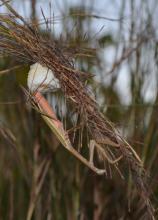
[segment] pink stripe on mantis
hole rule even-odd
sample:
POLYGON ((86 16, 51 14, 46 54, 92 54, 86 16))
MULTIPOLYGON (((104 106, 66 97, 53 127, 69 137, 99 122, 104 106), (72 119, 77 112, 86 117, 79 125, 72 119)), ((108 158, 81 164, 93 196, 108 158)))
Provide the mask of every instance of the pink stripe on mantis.
POLYGON ((36 101, 36 103, 38 103, 42 111, 47 115, 48 115, 49 118, 50 116, 50 120, 52 120, 56 127, 57 126, 59 128, 63 129, 63 125, 57 118, 51 107, 47 101, 41 94, 40 92, 36 92, 34 95, 34 97, 36 101))

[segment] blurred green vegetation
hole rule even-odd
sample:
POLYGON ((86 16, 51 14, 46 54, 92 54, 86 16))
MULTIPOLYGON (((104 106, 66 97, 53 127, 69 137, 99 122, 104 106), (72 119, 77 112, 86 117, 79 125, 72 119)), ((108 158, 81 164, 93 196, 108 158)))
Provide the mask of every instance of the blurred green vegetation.
MULTIPOLYGON (((9 69, 17 65, 21 65, 16 69, 12 69, 5 74, 0 74, 0 191, 0 219, 7 220, 19 220, 26 219, 31 209, 34 209, 33 219, 37 220, 78 220, 105 220, 130 219, 134 220, 141 219, 141 206, 138 195, 131 182, 130 174, 125 173, 126 177, 124 181, 114 170, 107 166, 108 176, 100 177, 97 176, 74 159, 58 142, 49 129, 42 120, 39 114, 32 109, 28 103, 28 99, 19 85, 26 87, 26 81, 29 65, 25 64, 19 63, 13 58, 0 58, 0 70, 9 69)), ((158 66, 156 29, 152 31, 154 20, 151 19, 152 15, 149 10, 144 10, 145 15, 141 14, 138 20, 136 15, 138 8, 136 2, 129 1, 131 16, 131 22, 129 25, 128 33, 125 32, 121 21, 117 21, 118 27, 117 39, 113 33, 107 32, 103 30, 94 37, 94 28, 92 25, 93 17, 89 16, 91 9, 87 9, 85 5, 69 8, 69 17, 60 21, 62 28, 62 33, 59 39, 52 34, 53 39, 64 47, 69 49, 69 53, 75 58, 75 65, 82 71, 94 73, 98 82, 95 84, 95 77, 90 79, 86 82, 91 91, 95 94, 102 111, 112 122, 114 122, 120 131, 127 139, 142 158, 146 168, 150 174, 149 188, 153 194, 153 204, 157 207, 158 191, 157 186, 158 176, 157 172, 158 138, 158 119, 157 115, 158 107, 158 91, 152 90, 156 97, 146 102, 145 94, 148 84, 152 81, 158 80, 158 66), (108 62, 104 53, 108 54, 111 46, 114 50, 117 56, 112 57, 111 68, 115 65, 120 49, 122 53, 127 49, 137 46, 137 41, 143 32, 143 36, 148 36, 153 34, 153 38, 144 42, 128 57, 120 62, 109 75, 105 74, 108 68, 108 62), (120 69, 127 67, 129 78, 129 92, 130 100, 127 106, 120 94, 119 87, 123 89, 124 81, 117 85, 120 69), (127 34, 128 39, 124 39, 127 34)), ((73 118, 68 108, 62 119, 66 124, 69 129, 74 125, 73 118)), ((56 108, 60 118, 62 115, 59 104, 63 102, 60 92, 51 97, 58 105, 56 108)), ((125 11, 124 5, 126 1, 122 1, 122 6, 119 13, 123 18, 125 11)), ((81 136, 80 132, 76 132, 75 144, 79 142, 81 136)), ((86 130, 83 133, 83 145, 87 145, 86 130)), ((138 6, 148 8, 148 1, 143 1, 142 5, 138 6)), ((43 36, 50 36, 49 32, 46 31, 43 36)), ((33 16, 34 10, 31 14, 35 21, 35 16, 33 16)), ((124 97, 126 97, 126 91, 124 88, 124 97)), ((81 149, 87 154, 86 149, 81 149)), ((104 23, 109 22, 104 19, 104 23)))

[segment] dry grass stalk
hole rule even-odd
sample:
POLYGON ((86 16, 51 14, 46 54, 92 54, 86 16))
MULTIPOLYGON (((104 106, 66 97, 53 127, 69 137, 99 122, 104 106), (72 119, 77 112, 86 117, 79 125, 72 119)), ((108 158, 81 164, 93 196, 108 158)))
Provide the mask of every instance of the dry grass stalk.
MULTIPOLYGON (((116 131, 115 127, 101 114, 95 101, 90 96, 85 87, 80 79, 80 71, 76 70, 64 54, 58 45, 53 42, 49 42, 43 38, 41 36, 36 29, 27 24, 22 17, 17 14, 6 2, 5 4, 12 13, 7 15, 0 15, 0 53, 9 55, 15 57, 15 56, 20 60, 38 62, 52 70, 59 81, 63 92, 66 98, 73 103, 77 110, 81 112, 84 120, 91 136, 98 145, 100 145, 107 155, 106 148, 108 144, 110 151, 108 156, 111 161, 116 159, 114 155, 120 156, 125 163, 130 168, 133 178, 135 184, 141 197, 145 204, 148 219, 154 219, 153 208, 150 202, 146 185, 146 174, 139 158, 135 151, 132 148, 116 131), (20 18, 20 22, 16 21, 20 18)), ((103 154, 103 158, 106 159, 104 156, 103 154)))

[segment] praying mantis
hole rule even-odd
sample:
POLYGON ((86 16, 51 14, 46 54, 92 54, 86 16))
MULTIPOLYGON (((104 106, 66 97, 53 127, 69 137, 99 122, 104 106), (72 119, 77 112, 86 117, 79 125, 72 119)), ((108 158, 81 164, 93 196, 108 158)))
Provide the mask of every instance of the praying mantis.
MULTIPOLYGON (((89 152, 90 152, 89 156, 89 160, 82 156, 72 145, 69 138, 67 133, 64 129, 64 127, 61 121, 57 119, 57 117, 53 109, 48 102, 41 93, 37 91, 38 92, 35 92, 33 96, 34 100, 38 106, 39 109, 42 114, 41 115, 47 124, 53 132, 64 147, 74 156, 93 171, 99 175, 101 175, 105 174, 106 170, 104 169, 100 169, 96 167, 95 166, 93 162, 94 152, 95 147, 100 151, 110 164, 114 164, 118 163, 118 161, 122 159, 122 156, 114 160, 111 160, 108 156, 104 150, 101 145, 94 140, 91 140, 89 144, 89 152)), ((108 138, 107 140, 105 140, 104 144, 109 144, 108 138)))
MULTIPOLYGON (((59 82, 55 77, 53 71, 52 71, 38 63, 34 63, 36 64, 31 65, 30 70, 28 74, 28 86, 31 92, 31 95, 37 107, 36 108, 41 114, 41 115, 54 134, 55 134, 58 139, 65 148, 67 150, 74 156, 93 171, 99 175, 102 175, 106 173, 106 170, 104 169, 97 168, 94 164, 94 151, 96 147, 97 151, 103 158, 105 160, 110 164, 115 165, 117 166, 118 162, 123 158, 123 155, 118 156, 118 158, 113 159, 113 158, 106 150, 106 146, 110 146, 116 148, 116 149, 120 147, 121 142, 116 143, 111 140, 107 137, 106 137, 102 140, 99 139, 97 140, 92 139, 88 145, 89 149, 89 160, 87 159, 83 156, 73 147, 68 135, 67 131, 64 129, 64 125, 63 124, 57 117, 53 109, 45 98, 42 94, 43 90, 55 89, 60 88, 60 84, 59 82)), ((139 162, 140 162, 140 160, 138 156, 128 143, 124 141, 126 145, 126 147, 130 148, 130 149, 139 162)))

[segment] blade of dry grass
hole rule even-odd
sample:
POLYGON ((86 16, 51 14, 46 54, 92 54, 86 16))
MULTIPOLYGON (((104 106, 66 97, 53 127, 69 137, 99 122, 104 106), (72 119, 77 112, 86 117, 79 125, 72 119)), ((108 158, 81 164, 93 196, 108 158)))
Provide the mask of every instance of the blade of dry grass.
MULTIPOLYGON (((31 195, 30 202, 27 214, 27 220, 31 220, 33 215, 34 210, 39 196, 41 190, 46 176, 48 172, 51 162, 50 158, 46 158, 38 164, 38 158, 36 158, 37 156, 35 155, 35 163, 33 171, 33 180, 32 184, 31 195)), ((36 143, 35 150, 35 152, 38 147, 39 149, 38 143, 36 143)), ((33 153, 36 154, 36 153, 37 152, 33 153)))

